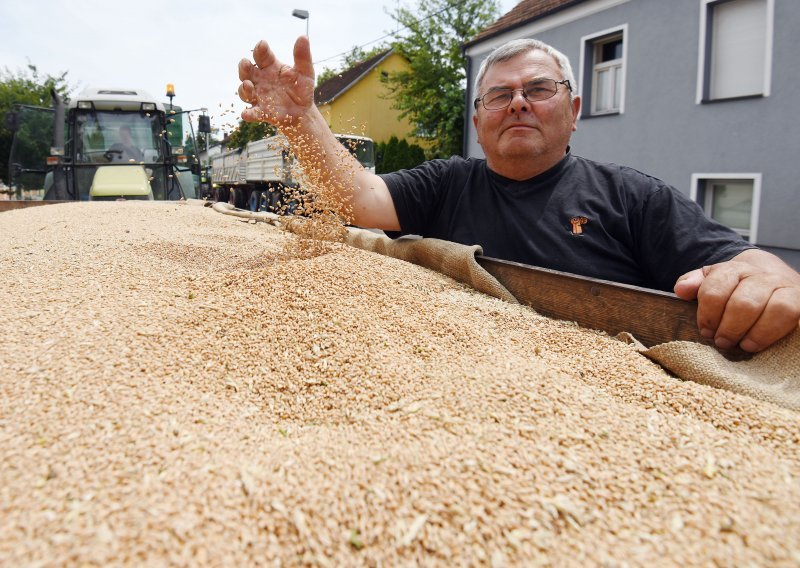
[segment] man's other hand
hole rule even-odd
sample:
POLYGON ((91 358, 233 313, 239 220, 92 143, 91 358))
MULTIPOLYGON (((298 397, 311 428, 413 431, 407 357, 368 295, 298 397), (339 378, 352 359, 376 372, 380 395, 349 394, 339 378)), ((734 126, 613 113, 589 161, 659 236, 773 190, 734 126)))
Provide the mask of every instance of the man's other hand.
POLYGON ((738 344, 746 352, 760 352, 797 328, 800 321, 800 275, 777 257, 762 250, 752 249, 741 253, 729 261, 694 270, 681 276, 676 283, 674 290, 677 296, 686 300, 698 299, 697 322, 700 332, 703 336, 713 340, 719 349, 729 349, 738 344))

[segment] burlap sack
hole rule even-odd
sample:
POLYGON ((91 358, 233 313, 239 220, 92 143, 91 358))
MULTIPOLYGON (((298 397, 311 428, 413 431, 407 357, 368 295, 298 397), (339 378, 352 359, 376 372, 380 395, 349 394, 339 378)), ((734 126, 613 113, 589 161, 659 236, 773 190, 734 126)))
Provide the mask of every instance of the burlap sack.
POLYGON ((519 303, 512 294, 476 262, 475 255, 482 255, 482 248, 477 245, 468 246, 432 238, 402 238, 394 240, 383 235, 359 229, 350 228, 345 241, 351 246, 404 260, 442 273, 479 291, 512 303, 519 303))
POLYGON ((661 344, 641 352, 681 378, 747 395, 796 410, 800 410, 800 328, 763 352, 755 355, 750 360, 733 362, 726 359, 713 347, 692 342, 678 341, 661 344))

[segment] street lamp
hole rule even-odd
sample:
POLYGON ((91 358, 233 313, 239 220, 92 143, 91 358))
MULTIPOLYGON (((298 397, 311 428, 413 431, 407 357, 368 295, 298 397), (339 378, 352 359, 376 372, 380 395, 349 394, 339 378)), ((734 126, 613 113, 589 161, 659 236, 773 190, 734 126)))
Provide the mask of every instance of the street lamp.
POLYGON ((309 12, 306 10, 295 9, 292 11, 292 15, 297 18, 306 20, 306 35, 308 38, 309 32, 309 12))

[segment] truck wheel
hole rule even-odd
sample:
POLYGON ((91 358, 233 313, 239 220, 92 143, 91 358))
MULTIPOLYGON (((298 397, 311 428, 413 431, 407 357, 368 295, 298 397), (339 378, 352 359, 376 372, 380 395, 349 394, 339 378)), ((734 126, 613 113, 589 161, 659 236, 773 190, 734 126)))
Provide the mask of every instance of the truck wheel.
POLYGON ((280 214, 280 190, 276 189, 270 189, 268 195, 269 207, 269 211, 273 213, 280 214))
POLYGON ((248 202, 249 200, 249 193, 246 189, 240 188, 231 188, 229 197, 227 202, 229 203, 238 209, 247 209, 249 204, 248 202))
POLYGON ((257 190, 252 192, 249 201, 248 208, 250 211, 257 212, 260 210, 261 206, 262 196, 262 192, 257 190))

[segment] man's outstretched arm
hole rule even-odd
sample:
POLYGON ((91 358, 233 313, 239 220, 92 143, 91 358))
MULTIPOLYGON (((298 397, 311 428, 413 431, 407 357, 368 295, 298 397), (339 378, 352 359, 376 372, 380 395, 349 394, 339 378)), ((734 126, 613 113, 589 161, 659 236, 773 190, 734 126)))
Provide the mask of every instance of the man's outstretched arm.
POLYGON ((308 38, 300 37, 294 45, 294 66, 281 63, 264 40, 258 42, 253 51, 253 61, 241 59, 238 69, 241 83, 238 90, 239 98, 252 106, 242 112, 242 118, 249 122, 259 121, 268 122, 279 128, 286 137, 304 171, 312 172, 316 182, 338 195, 351 217, 349 221, 360 226, 389 230, 400 230, 399 223, 392 199, 385 183, 380 177, 367 171, 336 139, 313 101, 314 85, 314 74, 308 38))

